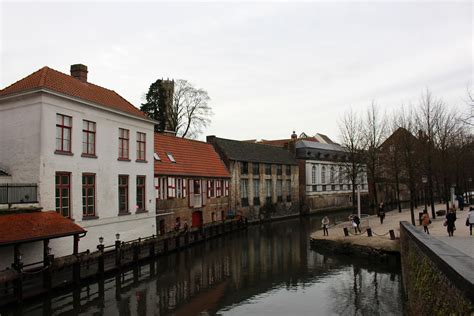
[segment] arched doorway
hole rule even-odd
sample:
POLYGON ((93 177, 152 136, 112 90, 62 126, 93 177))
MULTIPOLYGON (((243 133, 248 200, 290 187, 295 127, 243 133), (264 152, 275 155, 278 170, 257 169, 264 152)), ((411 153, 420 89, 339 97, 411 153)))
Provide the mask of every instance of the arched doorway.
POLYGON ((194 211, 192 214, 192 227, 201 227, 203 223, 203 220, 202 211, 194 211))

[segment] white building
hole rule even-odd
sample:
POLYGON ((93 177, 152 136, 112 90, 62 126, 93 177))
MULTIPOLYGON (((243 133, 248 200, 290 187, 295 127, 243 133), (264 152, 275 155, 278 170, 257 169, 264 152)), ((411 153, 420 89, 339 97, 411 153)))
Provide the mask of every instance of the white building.
MULTIPOLYGON (((306 204, 310 210, 346 207, 352 205, 352 183, 348 175, 351 171, 351 167, 348 163, 346 158, 347 154, 343 147, 331 141, 325 135, 325 138, 310 140, 300 140, 296 142, 296 156, 300 163, 300 177, 305 185, 301 190, 301 194, 305 196, 306 204)), ((360 192, 364 195, 368 195, 368 190, 366 166, 361 164, 358 167, 358 178, 355 185, 359 185, 360 192)))
MULTIPOLYGON (((95 250, 99 237, 103 236, 105 245, 114 243, 116 233, 120 233, 120 240, 128 240, 156 234, 155 219, 155 203, 153 179, 154 122, 115 92, 87 82, 87 67, 83 65, 72 65, 70 76, 47 67, 43 68, 0 91, 0 167, 10 174, 12 183, 37 183, 39 204, 45 210, 55 210, 85 229, 88 234, 79 241, 79 251, 95 250)), ((51 247, 56 256, 72 254, 72 237, 51 240, 51 247)), ((35 248, 35 242, 28 247, 35 248)))

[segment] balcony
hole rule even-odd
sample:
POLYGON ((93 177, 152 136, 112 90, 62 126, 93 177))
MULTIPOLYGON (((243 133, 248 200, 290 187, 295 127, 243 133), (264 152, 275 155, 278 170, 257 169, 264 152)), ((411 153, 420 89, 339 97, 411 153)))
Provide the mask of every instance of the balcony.
POLYGON ((38 203, 37 193, 38 189, 37 184, 22 184, 9 183, 5 184, 0 184, 0 204, 9 204, 7 205, 16 204, 29 204, 38 203))

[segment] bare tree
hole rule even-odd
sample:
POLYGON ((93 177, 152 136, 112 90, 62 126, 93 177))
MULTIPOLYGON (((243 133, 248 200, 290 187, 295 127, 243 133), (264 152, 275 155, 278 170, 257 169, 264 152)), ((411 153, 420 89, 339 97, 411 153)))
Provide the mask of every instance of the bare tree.
POLYGON ((379 114, 379 108, 373 100, 371 105, 367 111, 363 127, 363 139, 365 143, 363 147, 367 149, 364 152, 364 160, 367 165, 368 178, 372 180, 368 181, 372 187, 372 204, 375 208, 378 204, 377 185, 379 177, 379 165, 378 163, 380 147, 386 135, 386 121, 383 115, 379 114))
POLYGON ((431 92, 427 89, 422 95, 420 99, 420 103, 418 105, 416 115, 416 120, 417 126, 420 132, 420 140, 423 145, 421 156, 424 158, 423 163, 424 171, 428 181, 428 188, 429 200, 431 207, 432 218, 436 218, 434 203, 434 186, 433 182, 434 174, 433 167, 435 151, 434 150, 434 144, 436 129, 436 122, 439 118, 442 106, 442 101, 432 96, 431 92))
POLYGON ((145 96, 146 102, 142 104, 141 110, 149 117, 156 120, 155 131, 159 132, 166 131, 174 131, 178 137, 195 138, 203 131, 201 130, 209 125, 212 114, 212 110, 209 104, 210 98, 208 94, 205 90, 195 88, 192 84, 185 80, 180 79, 173 81, 159 79, 150 85, 149 90, 145 96))
POLYGON ((412 133, 416 131, 414 119, 414 114, 412 109, 407 110, 403 106, 395 116, 395 127, 401 129, 400 134, 397 140, 396 150, 399 150, 402 157, 404 173, 406 174, 406 180, 410 194, 410 205, 411 221, 414 226, 415 222, 414 210, 416 193, 416 182, 418 166, 417 155, 418 145, 418 141, 412 133))
POLYGON ((210 98, 205 90, 196 88, 186 80, 179 79, 175 81, 175 87, 173 99, 173 109, 172 116, 176 129, 177 135, 182 137, 193 138, 197 137, 202 131, 202 129, 207 127, 211 122, 210 117, 213 113, 211 108, 209 105, 210 98))
POLYGON ((345 113, 339 123, 340 141, 342 146, 346 151, 347 161, 344 165, 344 171, 346 178, 350 179, 352 190, 352 203, 354 210, 356 205, 356 188, 361 175, 363 172, 365 167, 363 163, 364 137, 362 130, 360 127, 362 125, 361 120, 356 113, 351 110, 345 113))

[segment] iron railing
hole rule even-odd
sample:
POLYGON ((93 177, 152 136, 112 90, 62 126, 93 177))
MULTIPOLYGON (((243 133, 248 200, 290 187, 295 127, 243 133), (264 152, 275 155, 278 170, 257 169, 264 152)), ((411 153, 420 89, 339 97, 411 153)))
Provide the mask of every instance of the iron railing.
POLYGON ((37 193, 38 189, 37 184, 22 184, 9 183, 5 184, 0 184, 0 204, 15 204, 34 203, 38 203, 37 193))

